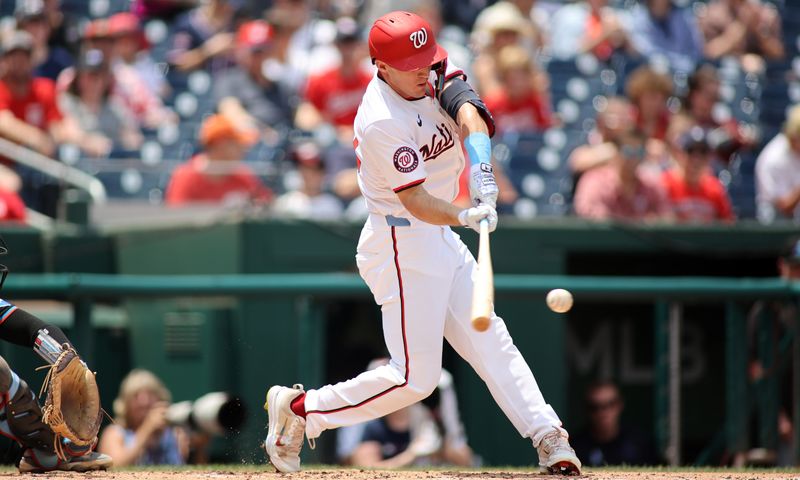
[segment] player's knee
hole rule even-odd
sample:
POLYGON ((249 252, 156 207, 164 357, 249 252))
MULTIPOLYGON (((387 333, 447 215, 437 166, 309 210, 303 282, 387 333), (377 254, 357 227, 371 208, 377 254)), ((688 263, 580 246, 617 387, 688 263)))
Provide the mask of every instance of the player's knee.
POLYGON ((7 392, 11 388, 12 382, 12 372, 8 364, 3 357, 0 357, 0 392, 7 392))
POLYGON ((441 372, 441 368, 432 368, 411 379, 409 383, 415 399, 414 401, 420 401, 428 397, 437 388, 441 372))

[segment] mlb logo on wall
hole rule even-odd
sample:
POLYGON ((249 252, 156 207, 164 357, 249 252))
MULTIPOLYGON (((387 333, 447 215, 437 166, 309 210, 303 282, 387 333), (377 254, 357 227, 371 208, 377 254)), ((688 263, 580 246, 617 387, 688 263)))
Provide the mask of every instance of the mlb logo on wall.
POLYGON ((412 171, 417 167, 419 163, 417 154, 415 150, 406 146, 402 146, 393 154, 393 162, 396 169, 403 173, 408 173, 412 171))

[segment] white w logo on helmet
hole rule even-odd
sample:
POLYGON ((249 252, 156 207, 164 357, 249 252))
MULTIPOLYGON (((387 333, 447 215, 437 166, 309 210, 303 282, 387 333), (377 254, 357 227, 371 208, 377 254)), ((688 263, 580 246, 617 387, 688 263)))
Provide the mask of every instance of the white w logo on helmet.
POLYGON ((426 44, 428 39, 428 35, 426 29, 423 27, 418 30, 410 34, 410 39, 414 46, 414 47, 418 49, 422 47, 426 44))

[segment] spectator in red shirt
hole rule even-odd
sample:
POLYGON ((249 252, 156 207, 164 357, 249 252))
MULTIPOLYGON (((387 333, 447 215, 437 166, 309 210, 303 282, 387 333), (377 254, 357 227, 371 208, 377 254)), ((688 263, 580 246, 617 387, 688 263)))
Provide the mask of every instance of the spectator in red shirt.
POLYGON ((501 134, 509 132, 529 132, 545 130, 553 124, 548 103, 548 95, 538 90, 533 80, 537 75, 537 70, 524 48, 516 45, 511 45, 503 48, 498 55, 497 65, 501 88, 487 94, 484 99, 495 120, 497 131, 501 134))
POLYGON ((577 186, 574 203, 576 213, 581 217, 597 220, 644 220, 648 221, 669 220, 672 216, 669 204, 658 177, 649 174, 640 167, 646 156, 646 137, 640 132, 635 131, 621 134, 613 140, 617 148, 617 153, 608 164, 587 171, 580 179, 577 186))
POLYGON ((295 117, 295 125, 300 129, 317 132, 324 126, 335 130, 335 140, 325 145, 324 160, 326 173, 330 177, 334 192, 341 198, 349 200, 360 196, 355 173, 356 159, 351 145, 354 137, 353 124, 361 99, 374 73, 363 61, 368 57, 358 24, 352 18, 343 17, 336 21, 336 32, 335 44, 341 60, 339 65, 331 69, 309 77, 304 93, 304 98, 298 107, 295 117))
POLYGON ((336 21, 337 33, 335 43, 341 59, 339 66, 309 77, 304 94, 304 100, 298 107, 295 117, 295 126, 312 132, 324 124, 329 124, 336 128, 339 142, 348 145, 352 144, 353 134, 353 123, 360 103, 367 86, 373 77, 373 71, 364 67, 363 61, 366 56, 366 50, 357 23, 351 18, 343 17, 336 21))
POLYGON ((10 140, 50 157, 55 156, 57 143, 72 143, 78 145, 86 153, 97 156, 107 153, 107 144, 98 141, 97 137, 83 131, 78 123, 71 118, 62 114, 57 102, 55 85, 51 80, 33 76, 33 65, 32 61, 33 41, 28 32, 16 31, 5 41, 0 66, 0 135, 10 140))
POLYGON ((28 32, 16 31, 3 42, 2 59, 0 66, 0 136, 30 148, 48 156, 53 156, 56 148, 56 139, 63 139, 62 115, 56 103, 55 87, 51 80, 43 78, 34 78, 32 61, 33 41, 28 32))
POLYGON ((730 200, 724 187, 712 173, 710 166, 712 153, 706 131, 698 126, 693 126, 687 131, 681 134, 675 142, 670 142, 671 153, 676 162, 673 168, 663 173, 662 180, 677 220, 683 222, 706 223, 717 221, 732 221, 734 217, 732 212, 730 200))
POLYGON ((253 143, 255 138, 238 130, 230 120, 221 115, 212 115, 205 120, 199 132, 199 137, 203 151, 175 169, 166 191, 166 204, 173 206, 207 202, 237 204, 251 202, 265 203, 272 199, 272 192, 266 188, 252 170, 241 161, 246 151, 253 143))

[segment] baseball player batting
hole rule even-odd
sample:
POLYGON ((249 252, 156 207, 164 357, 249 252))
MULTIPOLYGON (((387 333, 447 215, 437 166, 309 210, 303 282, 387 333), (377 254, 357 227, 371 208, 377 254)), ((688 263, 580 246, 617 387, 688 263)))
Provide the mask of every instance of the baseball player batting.
MULTIPOLYGON (((81 472, 107 469, 113 464, 109 456, 92 451, 94 442, 79 446, 57 435, 44 420, 42 411, 35 394, 29 387, 10 367, 4 359, 0 356, 0 434, 17 442, 23 449, 23 455, 18 464, 19 471, 23 473, 39 473, 51 471, 76 471, 81 472)), ((45 322, 0 297, 0 339, 31 348, 44 358, 53 361, 63 353, 63 346, 72 346, 65 335, 58 327, 45 322)), ((8 272, 4 265, 0 265, 0 290, 8 272)), ((5 245, 0 237, 0 255, 6 253, 5 245)))
POLYGON ((370 212, 359 239, 356 258, 358 269, 382 310, 383 334, 392 362, 335 385, 304 391, 302 385, 271 387, 267 393, 268 433, 264 446, 272 464, 281 472, 300 471, 300 455, 304 433, 311 445, 323 431, 377 418, 426 398, 437 386, 441 369, 443 338, 476 369, 498 404, 522 436, 531 439, 538 451, 540 468, 544 473, 579 475, 581 465, 553 408, 545 402, 530 368, 514 344, 503 320, 492 312, 489 330, 481 333, 471 328, 471 302, 476 261, 450 225, 465 225, 477 231, 482 220, 487 220, 491 232, 498 225, 495 205, 498 192, 490 163, 490 138, 495 126, 487 108, 466 82, 463 72, 447 61, 447 52, 435 42, 430 26, 422 17, 398 10, 376 20, 369 33, 369 50, 378 71, 363 96, 354 124, 359 185, 370 212), (467 165, 461 142, 470 159, 470 190, 475 207, 462 210, 452 204, 458 192, 458 177, 467 165))

